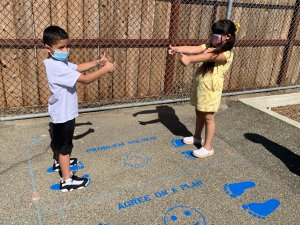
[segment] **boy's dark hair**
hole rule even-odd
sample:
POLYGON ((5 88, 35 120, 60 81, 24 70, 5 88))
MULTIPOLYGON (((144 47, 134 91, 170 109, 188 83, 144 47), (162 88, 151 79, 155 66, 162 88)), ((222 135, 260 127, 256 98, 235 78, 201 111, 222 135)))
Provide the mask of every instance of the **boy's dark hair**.
MULTIPOLYGON (((221 53, 232 49, 234 46, 236 38, 236 33, 237 29, 235 25, 231 20, 225 19, 224 20, 220 20, 216 22, 212 25, 211 30, 212 34, 215 34, 226 35, 230 34, 230 38, 219 45, 214 51, 216 53, 221 53)), ((215 62, 204 62, 200 68, 201 73, 202 71, 204 75, 207 71, 209 71, 213 72, 213 67, 214 69, 215 62)), ((214 47, 210 41, 207 48, 214 47)))
POLYGON ((43 43, 46 45, 50 46, 50 47, 58 41, 60 40, 67 39, 69 38, 67 32, 61 28, 57 26, 50 26, 46 28, 43 33, 43 43))

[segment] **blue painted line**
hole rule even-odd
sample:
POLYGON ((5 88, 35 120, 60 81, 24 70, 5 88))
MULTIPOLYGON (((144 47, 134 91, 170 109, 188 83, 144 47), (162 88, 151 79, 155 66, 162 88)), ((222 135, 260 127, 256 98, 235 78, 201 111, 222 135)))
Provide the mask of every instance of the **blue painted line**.
MULTIPOLYGON (((29 168, 29 172, 31 179, 32 189, 33 193, 37 193, 36 186, 36 180, 33 172, 32 165, 32 157, 31 148, 29 146, 25 146, 29 149, 27 150, 28 160, 29 168)), ((42 219, 42 213, 40 207, 39 200, 34 197, 34 202, 38 216, 38 218, 39 224, 43 224, 42 219)))
POLYGON ((243 209, 248 212, 252 216, 262 220, 264 219, 272 213, 279 207, 280 203, 281 202, 276 199, 271 199, 261 203, 257 203, 255 202, 242 205, 242 209, 243 209))
POLYGON ((242 195, 246 189, 252 188, 256 186, 255 182, 249 181, 242 181, 242 182, 227 184, 224 185, 224 189, 225 193, 231 197, 231 198, 235 198, 242 195))
MULTIPOLYGON (((62 202, 60 198, 60 196, 58 192, 56 194, 57 204, 60 211, 60 215, 62 219, 64 225, 65 224, 66 224, 64 209, 62 202)), ((58 188, 60 188, 59 186, 58 188)))

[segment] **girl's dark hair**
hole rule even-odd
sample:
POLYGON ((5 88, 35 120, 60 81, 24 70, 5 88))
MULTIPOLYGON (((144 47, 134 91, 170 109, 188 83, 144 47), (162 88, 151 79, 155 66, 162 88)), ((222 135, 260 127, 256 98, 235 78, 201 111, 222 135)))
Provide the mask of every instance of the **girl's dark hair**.
MULTIPOLYGON (((224 20, 220 20, 214 23, 211 28, 211 33, 214 34, 226 35, 230 34, 230 35, 229 39, 221 43, 214 51, 214 52, 218 54, 232 49, 234 46, 236 38, 236 33, 237 29, 235 25, 231 20, 225 19, 224 20)), ((199 68, 202 73, 204 74, 209 71, 212 72, 215 64, 215 62, 204 62, 200 68, 199 68)), ((210 41, 207 45, 207 48, 214 47, 210 41)))
POLYGON ((67 39, 69 38, 67 32, 61 28, 57 26, 49 26, 44 30, 43 37, 43 43, 51 47, 54 44, 58 41, 60 40, 67 39))

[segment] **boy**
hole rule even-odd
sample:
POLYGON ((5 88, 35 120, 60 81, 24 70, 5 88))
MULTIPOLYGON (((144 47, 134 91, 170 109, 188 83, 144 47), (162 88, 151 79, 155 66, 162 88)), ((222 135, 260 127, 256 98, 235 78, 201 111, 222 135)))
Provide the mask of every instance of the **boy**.
POLYGON ((75 119, 78 115, 78 102, 76 90, 76 82, 84 84, 90 83, 107 73, 114 71, 114 66, 107 58, 105 54, 100 60, 90 62, 77 65, 69 62, 67 60, 69 54, 68 43, 68 34, 61 28, 57 26, 49 26, 44 30, 43 37, 43 42, 49 55, 44 61, 48 83, 51 94, 48 104, 48 111, 50 115, 53 131, 51 144, 54 154, 54 162, 53 169, 60 172, 61 179, 60 186, 60 190, 63 192, 71 191, 74 189, 80 189, 85 187, 89 184, 89 180, 86 178, 80 178, 70 173, 70 165, 77 165, 77 158, 70 158, 73 146, 72 140, 75 127, 75 119), (98 70, 85 75, 80 73, 100 65, 102 67, 98 70))

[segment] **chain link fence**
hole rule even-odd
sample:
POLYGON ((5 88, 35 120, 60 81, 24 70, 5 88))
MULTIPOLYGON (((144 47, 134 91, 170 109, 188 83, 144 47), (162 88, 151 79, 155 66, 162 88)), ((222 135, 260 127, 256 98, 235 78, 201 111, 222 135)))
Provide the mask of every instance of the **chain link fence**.
MULTIPOLYGON (((167 55, 168 45, 198 45, 206 42, 210 34, 210 28, 213 22, 226 17, 228 1, 216 0, 1 0, 0 7, 0 111, 1 115, 16 115, 47 111, 47 102, 50 95, 48 88, 43 61, 47 56, 41 41, 44 28, 50 25, 58 25, 68 32, 70 39, 71 53, 69 61, 77 64, 98 59, 105 50, 116 65, 116 72, 106 75, 89 85, 77 84, 78 97, 81 108, 137 102, 146 102, 167 99, 180 99, 189 97, 191 82, 195 71, 199 65, 183 66, 179 63, 179 55, 167 55)), ((232 92, 293 85, 300 83, 299 46, 299 0, 234 0, 231 19, 241 25, 237 38, 234 61, 225 78, 224 92, 232 92)))

